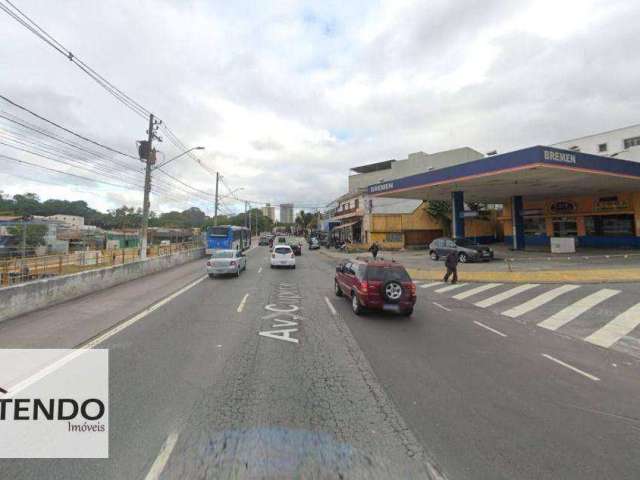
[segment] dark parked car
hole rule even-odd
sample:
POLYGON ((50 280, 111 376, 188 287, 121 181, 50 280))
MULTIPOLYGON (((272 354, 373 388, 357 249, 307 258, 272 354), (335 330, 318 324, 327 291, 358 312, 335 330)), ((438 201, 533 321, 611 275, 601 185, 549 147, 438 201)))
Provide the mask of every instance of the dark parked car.
POLYGON ((377 260, 357 259, 342 261, 336 268, 334 287, 336 296, 347 296, 351 301, 352 309, 358 316, 365 309, 391 311, 408 316, 412 314, 416 299, 416 287, 404 267, 396 262, 377 260))
POLYGON ((261 236, 259 239, 259 246, 268 246, 269 244, 269 238, 265 236, 261 236))
POLYGON ((494 253, 492 249, 484 245, 478 244, 468 239, 458 239, 454 240, 446 237, 442 237, 432 241, 428 248, 429 255, 432 260, 445 259, 449 253, 453 251, 457 253, 460 262, 463 263, 477 261, 489 261, 493 259, 494 253))
POLYGON ((300 243, 294 243, 290 244, 290 246, 292 249, 296 257, 297 256, 301 256, 302 254, 302 247, 300 243))

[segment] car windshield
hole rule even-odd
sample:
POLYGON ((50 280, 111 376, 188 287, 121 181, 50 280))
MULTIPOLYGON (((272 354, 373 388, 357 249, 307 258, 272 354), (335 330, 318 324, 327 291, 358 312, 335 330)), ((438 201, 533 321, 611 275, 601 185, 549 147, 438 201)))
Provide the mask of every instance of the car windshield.
POLYGON ((220 252, 215 252, 212 254, 212 258, 218 259, 229 258, 233 258, 235 254, 235 252, 231 251, 218 251, 220 252))
POLYGON ((406 270, 399 266, 367 266, 366 273, 367 280, 378 281, 382 281, 386 282, 392 280, 407 282, 411 280, 406 270))
POLYGON ((291 253, 291 249, 290 248, 280 247, 276 247, 274 251, 279 254, 286 254, 291 253))
POLYGON ((474 247, 479 245, 475 242, 471 240, 467 239, 458 239, 454 240, 457 246, 466 247, 474 247))

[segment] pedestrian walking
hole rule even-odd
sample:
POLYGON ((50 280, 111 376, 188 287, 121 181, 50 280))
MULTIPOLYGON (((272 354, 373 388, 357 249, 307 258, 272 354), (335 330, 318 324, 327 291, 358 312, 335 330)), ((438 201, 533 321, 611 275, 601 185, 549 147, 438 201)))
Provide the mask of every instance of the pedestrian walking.
POLYGON ((450 276, 452 276, 452 284, 457 283, 458 279, 457 273, 458 257, 457 253, 454 251, 448 254, 445 261, 445 265, 447 269, 447 271, 444 277, 444 281, 446 284, 450 276))
POLYGON ((374 261, 377 257, 377 256, 379 249, 377 242, 372 242, 374 243, 370 246, 369 250, 372 254, 374 261))

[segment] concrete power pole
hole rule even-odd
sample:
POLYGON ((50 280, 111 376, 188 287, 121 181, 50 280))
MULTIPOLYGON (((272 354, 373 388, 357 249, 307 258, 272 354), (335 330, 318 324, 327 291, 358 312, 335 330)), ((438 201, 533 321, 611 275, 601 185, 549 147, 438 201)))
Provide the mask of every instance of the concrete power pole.
POLYGON ((219 176, 219 172, 216 172, 215 196, 214 217, 214 226, 218 226, 218 216, 219 198, 218 194, 219 176))
POLYGON ((143 211, 142 223, 140 237, 140 258, 145 260, 147 252, 147 237, 148 221, 150 205, 149 198, 151 186, 151 175, 152 159, 153 155, 152 150, 152 144, 154 136, 154 115, 150 113, 148 132, 148 146, 146 152, 145 181, 144 188, 143 211))

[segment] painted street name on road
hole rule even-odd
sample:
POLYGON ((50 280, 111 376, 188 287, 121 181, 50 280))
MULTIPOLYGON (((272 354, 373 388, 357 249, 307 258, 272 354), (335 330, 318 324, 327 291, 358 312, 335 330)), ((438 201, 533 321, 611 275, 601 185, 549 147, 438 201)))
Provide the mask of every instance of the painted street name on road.
POLYGON ((297 287, 294 285, 286 283, 279 283, 275 292, 275 297, 276 303, 271 303, 265 306, 266 311, 273 312, 262 317, 262 320, 273 320, 271 326, 272 330, 259 331, 258 334, 264 337, 299 344, 299 339, 294 334, 298 331, 299 321, 304 318, 297 313, 299 310, 299 302, 302 298, 299 294, 297 287))

